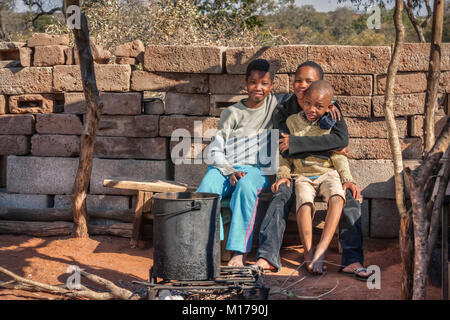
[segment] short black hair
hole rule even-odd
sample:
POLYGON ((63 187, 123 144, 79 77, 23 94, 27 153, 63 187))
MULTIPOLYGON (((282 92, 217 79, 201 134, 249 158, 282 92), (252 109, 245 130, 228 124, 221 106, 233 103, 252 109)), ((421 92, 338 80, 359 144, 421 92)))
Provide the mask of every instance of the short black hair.
POLYGON ((257 71, 268 72, 270 73, 271 80, 273 81, 274 76, 272 72, 271 73, 271 68, 270 64, 267 60, 263 59, 257 59, 250 62, 247 67, 245 80, 247 81, 252 71, 257 70, 257 71))
POLYGON ((325 94, 329 96, 331 101, 333 99, 334 91, 332 86, 330 82, 325 80, 320 80, 312 82, 308 89, 306 90, 305 95, 309 94, 313 91, 318 91, 325 94))
POLYGON ((323 80, 324 74, 322 67, 320 65, 313 61, 309 61, 309 60, 304 62, 298 66, 296 72, 297 72, 303 67, 310 67, 314 68, 317 71, 319 75, 319 79, 322 80, 323 80))

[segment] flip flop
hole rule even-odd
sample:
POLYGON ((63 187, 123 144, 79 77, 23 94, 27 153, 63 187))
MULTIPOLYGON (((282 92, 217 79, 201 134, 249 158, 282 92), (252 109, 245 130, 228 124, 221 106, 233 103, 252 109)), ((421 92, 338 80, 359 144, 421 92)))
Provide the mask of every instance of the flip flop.
POLYGON ((359 275, 362 272, 368 273, 368 269, 364 267, 361 267, 356 269, 352 272, 345 272, 341 270, 339 272, 343 274, 354 278, 360 281, 367 281, 367 280, 370 276, 370 274, 366 277, 359 275))

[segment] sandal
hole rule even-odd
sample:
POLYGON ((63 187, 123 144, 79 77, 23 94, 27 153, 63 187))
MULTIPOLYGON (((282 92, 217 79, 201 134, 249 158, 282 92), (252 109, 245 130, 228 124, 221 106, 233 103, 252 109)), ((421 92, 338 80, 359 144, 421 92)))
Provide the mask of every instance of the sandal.
POLYGON ((368 269, 364 267, 361 267, 356 269, 352 272, 345 272, 341 270, 339 272, 345 275, 347 275, 353 277, 358 280, 363 281, 367 281, 367 280, 371 275, 370 273, 366 278, 365 276, 361 276, 360 273, 363 272, 368 273, 368 269))

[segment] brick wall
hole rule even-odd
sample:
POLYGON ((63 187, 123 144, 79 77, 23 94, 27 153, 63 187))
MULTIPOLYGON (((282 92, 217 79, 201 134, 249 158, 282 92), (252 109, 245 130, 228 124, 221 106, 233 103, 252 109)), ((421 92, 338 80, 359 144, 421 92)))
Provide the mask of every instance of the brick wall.
MULTIPOLYGON (((206 164, 173 165, 169 153, 177 142, 169 142, 173 129, 182 128, 203 137, 207 131, 216 127, 221 110, 245 96, 244 74, 249 61, 256 58, 264 58, 270 61, 276 70, 275 91, 281 93, 292 92, 293 76, 298 64, 306 60, 314 60, 323 66, 326 79, 332 83, 346 119, 350 137, 350 161, 353 174, 364 193, 363 222, 365 235, 373 237, 397 237, 399 221, 395 206, 392 162, 382 107, 387 68, 392 51, 390 47, 324 46, 291 45, 287 46, 246 48, 151 46, 145 48, 139 40, 115 48, 116 63, 107 63, 113 55, 91 42, 94 57, 97 82, 104 104, 95 146, 95 154, 87 207, 122 210, 133 207, 133 192, 103 187, 103 179, 117 176, 139 179, 164 178, 198 185, 205 172, 206 164), (194 121, 202 121, 202 131, 194 127, 194 121), (140 62, 144 70, 136 66, 140 62)), ((72 190, 80 149, 80 137, 85 119, 86 109, 76 51, 68 45, 68 35, 56 36, 36 34, 25 43, 0 43, 0 206, 21 207, 58 208, 70 206, 68 195, 72 190)), ((429 44, 405 44, 396 84, 394 104, 397 124, 407 165, 417 165, 421 155, 421 144, 429 44)), ((450 91, 450 44, 444 44, 442 54, 441 97, 450 91)), ((207 139, 199 148, 192 146, 191 157, 196 157, 208 143, 207 139)), ((440 106, 437 130, 444 121, 445 114, 440 106)))

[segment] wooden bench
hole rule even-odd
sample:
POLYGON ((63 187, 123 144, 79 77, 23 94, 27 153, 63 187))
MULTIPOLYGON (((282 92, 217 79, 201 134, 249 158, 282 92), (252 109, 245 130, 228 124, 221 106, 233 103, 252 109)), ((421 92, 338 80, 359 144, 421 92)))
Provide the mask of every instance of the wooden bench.
MULTIPOLYGON (((222 199, 221 204, 221 210, 224 229, 225 240, 221 242, 222 252, 222 261, 228 261, 231 257, 231 252, 225 250, 228 232, 232 214, 229 206, 231 198, 227 197, 222 199)), ((263 206, 263 208, 259 208, 255 219, 253 247, 251 248, 256 248, 258 235, 260 229, 260 225, 265 215, 265 211, 270 203, 273 194, 270 192, 264 192, 259 195, 259 206, 263 206)), ((325 202, 320 198, 316 198, 315 201, 316 205, 320 204, 313 221, 313 227, 317 229, 323 230, 324 226, 325 214, 324 210, 326 206, 325 202)), ((292 205, 287 224, 296 224, 295 202, 292 205)), ((342 253, 342 248, 339 241, 338 246, 339 253, 342 253)), ((337 228, 335 234, 338 240, 339 236, 339 228, 337 228)), ((363 200, 362 196, 358 200, 361 204, 363 200)), ((283 244, 287 244, 288 240, 284 239, 283 244)))

